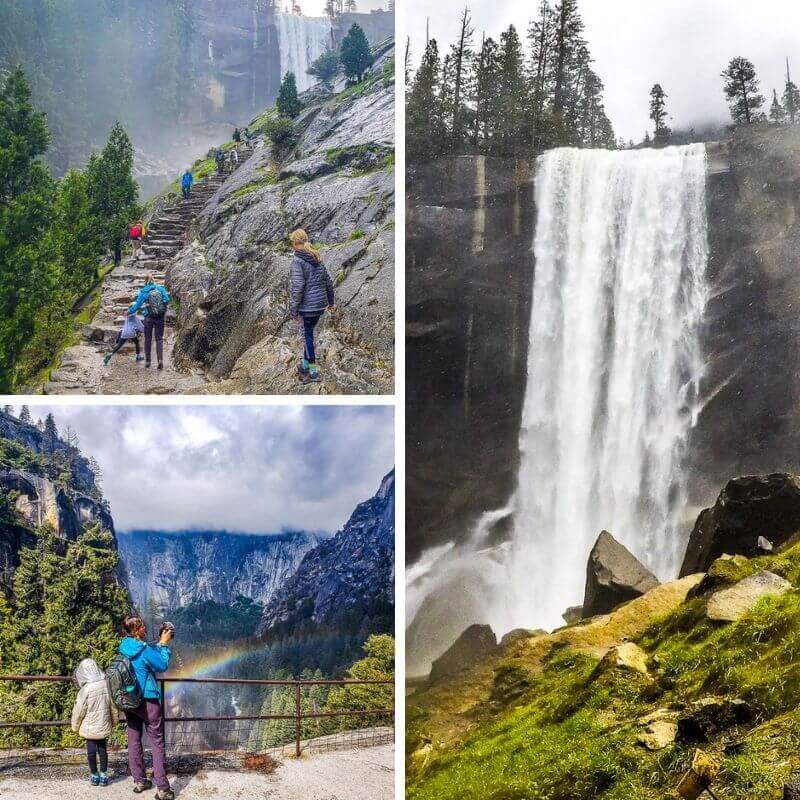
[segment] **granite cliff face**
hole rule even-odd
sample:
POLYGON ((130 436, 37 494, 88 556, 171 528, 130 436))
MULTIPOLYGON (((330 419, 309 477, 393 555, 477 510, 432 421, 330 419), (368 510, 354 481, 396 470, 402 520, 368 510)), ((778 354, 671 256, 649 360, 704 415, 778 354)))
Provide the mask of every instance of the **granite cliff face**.
POLYGON ((132 531, 118 534, 119 547, 134 605, 144 613, 154 605, 162 614, 197 602, 212 600, 222 605, 231 605, 240 595, 265 605, 282 588, 294 573, 304 556, 326 538, 318 534, 295 532, 267 535, 244 535, 217 531, 211 532, 182 531, 178 532, 132 531))
MULTIPOLYGON (((201 368, 210 381, 198 393, 296 393, 299 389, 293 367, 299 353, 297 325, 288 317, 288 233, 303 227, 321 251, 336 288, 336 309, 320 323, 318 341, 325 381, 305 391, 336 393, 379 393, 393 390, 394 290, 394 88, 389 66, 395 53, 392 40, 375 48, 376 60, 366 80, 355 89, 334 93, 318 88, 303 94, 304 108, 294 124, 294 143, 289 152, 278 152, 263 136, 245 163, 225 181, 199 214, 192 242, 175 257, 166 271, 166 283, 180 304, 174 360, 185 369, 201 368)), ((270 109, 254 123, 256 131, 275 111, 270 109)))
MULTIPOLYGON (((451 540, 461 541, 481 511, 503 507, 515 485, 518 462, 518 436, 525 381, 531 288, 534 270, 531 247, 535 214, 531 189, 532 171, 517 161, 462 156, 411 168, 408 184, 407 278, 408 426, 408 554, 412 562, 424 548, 451 540)), ((732 476, 798 471, 800 446, 800 350, 797 346, 800 280, 800 131, 789 126, 737 130, 729 141, 708 144, 707 199, 709 254, 707 273, 710 291, 701 340, 705 361, 701 410, 689 444, 690 503, 685 516, 687 534, 701 508, 713 504, 719 490, 732 476)))
POLYGON ((306 555, 295 574, 266 606, 258 632, 261 637, 279 636, 284 633, 322 628, 360 632, 365 636, 372 631, 392 629, 394 594, 394 470, 383 479, 375 496, 358 505, 348 521, 338 533, 306 555))
POLYGON ((7 503, 8 513, 0 516, 0 586, 8 586, 18 563, 19 549, 33 543, 33 532, 37 528, 48 524, 63 541, 74 541, 86 525, 99 523, 104 530, 114 534, 113 518, 102 501, 88 462, 79 452, 60 439, 49 437, 35 425, 25 423, 8 413, 0 410, 0 499, 7 503), (66 479, 63 464, 69 464, 66 479))

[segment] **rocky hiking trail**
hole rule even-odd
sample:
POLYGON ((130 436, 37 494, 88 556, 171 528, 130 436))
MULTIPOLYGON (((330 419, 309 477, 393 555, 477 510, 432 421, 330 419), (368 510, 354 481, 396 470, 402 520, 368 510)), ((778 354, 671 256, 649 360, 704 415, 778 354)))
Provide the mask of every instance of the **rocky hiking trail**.
MULTIPOLYGON (((158 371, 154 341, 152 347, 152 367, 146 368, 143 361, 136 362, 133 344, 126 344, 105 367, 103 360, 113 345, 124 320, 126 310, 135 299, 148 272, 152 272, 157 283, 164 283, 166 270, 171 261, 189 241, 192 225, 206 204, 232 173, 213 174, 195 183, 188 201, 180 196, 170 202, 152 218, 139 258, 129 255, 105 277, 100 289, 100 308, 90 323, 83 328, 80 343, 65 350, 58 365, 42 388, 44 394, 174 394, 198 389, 207 382, 201 370, 178 370, 173 361, 176 316, 174 301, 167 312, 164 339, 164 369, 158 371)), ((245 163, 253 148, 242 144, 238 149, 240 157, 239 165, 245 163)), ((140 335, 140 346, 143 354, 144 336, 140 335)))

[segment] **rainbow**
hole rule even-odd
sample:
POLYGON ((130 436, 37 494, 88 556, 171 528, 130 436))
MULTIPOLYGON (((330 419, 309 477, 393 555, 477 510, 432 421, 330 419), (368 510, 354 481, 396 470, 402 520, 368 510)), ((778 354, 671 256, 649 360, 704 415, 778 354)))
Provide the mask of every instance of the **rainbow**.
POLYGON ((268 650, 270 648, 264 647, 240 646, 226 649, 220 652, 211 653, 207 656, 197 659, 186 665, 180 665, 176 672, 171 672, 164 678, 168 681, 170 677, 177 678, 188 678, 217 677, 219 672, 250 655, 268 650))

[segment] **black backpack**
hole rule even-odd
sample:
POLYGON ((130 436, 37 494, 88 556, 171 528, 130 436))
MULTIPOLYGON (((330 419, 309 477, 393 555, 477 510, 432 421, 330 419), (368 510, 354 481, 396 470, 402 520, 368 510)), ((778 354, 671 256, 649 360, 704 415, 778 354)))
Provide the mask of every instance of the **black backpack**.
POLYGON ((136 679, 136 675, 131 661, 125 656, 118 653, 114 658, 106 671, 105 678, 109 694, 114 705, 121 711, 133 710, 139 707, 143 700, 143 694, 136 679))
POLYGON ((166 310, 166 304, 162 295, 157 289, 153 289, 148 295, 147 301, 150 317, 158 319, 164 317, 166 310))

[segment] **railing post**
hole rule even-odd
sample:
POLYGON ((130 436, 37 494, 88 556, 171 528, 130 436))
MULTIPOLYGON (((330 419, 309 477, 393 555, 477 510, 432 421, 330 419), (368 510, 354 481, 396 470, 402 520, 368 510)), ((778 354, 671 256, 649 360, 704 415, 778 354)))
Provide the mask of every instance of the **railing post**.
POLYGON ((296 738, 295 742, 296 746, 296 757, 300 759, 301 751, 301 685, 299 681, 295 683, 295 692, 296 738))

